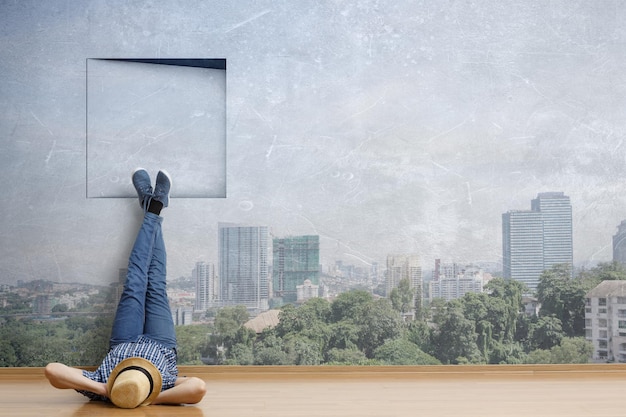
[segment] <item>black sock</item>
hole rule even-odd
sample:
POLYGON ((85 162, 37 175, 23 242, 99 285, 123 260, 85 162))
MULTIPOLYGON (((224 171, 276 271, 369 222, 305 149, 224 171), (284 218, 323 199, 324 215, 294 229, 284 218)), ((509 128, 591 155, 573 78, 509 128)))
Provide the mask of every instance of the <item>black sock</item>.
POLYGON ((159 215, 163 207, 162 203, 153 199, 152 199, 149 204, 148 209, 147 211, 154 214, 159 215))

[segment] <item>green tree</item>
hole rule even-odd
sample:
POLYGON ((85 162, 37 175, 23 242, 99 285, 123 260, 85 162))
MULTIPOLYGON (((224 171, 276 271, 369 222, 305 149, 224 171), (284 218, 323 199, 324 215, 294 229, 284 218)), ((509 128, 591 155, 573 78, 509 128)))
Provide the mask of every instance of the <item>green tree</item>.
POLYGON ((254 365, 288 365, 292 364, 288 356, 283 347, 283 341, 272 329, 266 329, 261 335, 254 347, 254 365))
POLYGON ((241 326, 249 320, 249 314, 245 306, 240 305, 238 306, 230 306, 220 309, 215 318, 214 325, 218 334, 222 337, 221 341, 227 348, 238 342, 237 341, 236 336, 241 326))
POLYGON ((3 299, 5 306, 0 308, 0 312, 5 314, 9 314, 30 313, 32 309, 30 300, 26 297, 21 296, 20 294, 11 292, 3 295, 3 299))
POLYGON ((73 331, 78 331, 84 333, 89 331, 95 328, 95 322, 94 318, 89 317, 80 315, 81 316, 76 316, 70 317, 65 321, 67 328, 73 331))
POLYGON ((626 280, 626 266, 621 263, 616 261, 611 262, 602 262, 590 270, 584 271, 580 273, 580 277, 583 281, 587 280, 590 281, 588 285, 586 285, 590 290, 601 282, 607 280, 626 280))
POLYGON ((338 295, 331 305, 331 322, 338 322, 342 320, 355 320, 362 315, 362 311, 368 305, 373 302, 373 298, 370 293, 362 290, 354 290, 345 292, 338 295))
MULTIPOLYGON (((495 304, 499 301, 500 307, 505 301, 494 297, 490 299, 488 295, 484 293, 468 293, 459 300, 465 318, 473 322, 476 335, 476 340, 477 346, 482 354, 485 362, 487 361, 493 340, 494 328, 498 328, 503 327, 504 314, 490 314, 490 310, 494 310, 491 304, 495 304), (491 318, 495 323, 490 322, 491 318)), ((496 336, 500 335, 496 330, 496 336)))
POLYGON ((350 320, 344 320, 336 323, 331 323, 329 326, 330 336, 328 344, 327 343, 328 350, 335 349, 346 349, 350 350, 354 349, 358 350, 359 332, 359 327, 350 320))
MULTIPOLYGON (((112 325, 113 320, 113 316, 101 316, 86 322, 79 321, 73 322, 71 327, 75 328, 76 333, 79 334, 76 349, 78 355, 77 362, 72 364, 78 366, 93 366, 98 365, 105 356, 108 351, 112 325)), ((69 319, 67 323, 69 326, 69 319)))
POLYGON ((561 340, 565 337, 565 335, 562 329, 561 320, 553 315, 551 316, 543 316, 538 318, 537 322, 530 325, 529 333, 529 338, 531 350, 540 349, 546 350, 560 344, 561 340))
POLYGON ((321 350, 318 344, 307 337, 297 336, 291 337, 285 342, 285 349, 290 358, 289 362, 296 365, 319 365, 322 360, 321 350))
POLYGON ((486 320, 488 313, 488 303, 489 305, 488 295, 484 293, 474 293, 470 292, 465 294, 460 300, 463 311, 463 315, 468 319, 476 323, 483 320, 486 320))
POLYGON ((548 270, 543 272, 537 287, 537 294, 538 300, 541 304, 540 316, 556 316, 561 320, 563 332, 569 337, 584 336, 585 296, 588 290, 585 285, 585 281, 571 278, 571 271, 568 265, 557 265, 548 270))
POLYGON ((385 299, 380 299, 366 304, 362 310, 360 315, 356 319, 359 331, 358 347, 365 353, 368 358, 371 358, 376 348, 382 345, 385 341, 399 337, 402 333, 403 327, 402 319, 398 312, 394 310, 389 300, 385 299))
POLYGON ((526 363, 533 364, 551 364, 551 354, 549 350, 545 349, 536 349, 529 352, 526 359, 526 363))
MULTIPOLYGON (((485 288, 491 299, 503 300, 505 304, 504 313, 496 312, 494 314, 504 314, 504 326, 502 329, 503 333, 499 339, 507 343, 515 340, 515 335, 517 328, 517 322, 523 311, 522 294, 527 291, 527 287, 523 284, 517 281, 510 279, 495 278, 490 281, 485 288)), ((500 335, 500 331, 499 326, 495 326, 497 335, 500 335)), ((491 311, 490 314, 493 315, 495 311, 491 311)), ((489 321, 495 325, 494 320, 489 321)), ((499 307, 495 310, 498 310, 502 307, 499 307)))
POLYGON ((202 365, 202 353, 207 350, 208 339, 211 329, 209 326, 202 324, 197 324, 199 325, 176 326, 177 346, 177 353, 178 363, 182 365, 202 365))
POLYGON ((430 307, 429 314, 425 319, 430 319, 433 323, 437 325, 441 325, 445 321, 447 312, 448 304, 445 299, 441 298, 434 298, 430 303, 430 307))
POLYGON ((423 291, 421 287, 420 287, 415 290, 414 303, 414 320, 425 320, 428 315, 427 307, 427 303, 424 302, 423 297, 423 291))
POLYGON ((514 329, 510 329, 516 324, 516 316, 521 313, 515 310, 519 308, 516 303, 511 301, 507 293, 509 285, 501 279, 492 289, 492 294, 482 293, 467 293, 459 300, 464 317, 473 322, 476 336, 476 344, 482 356, 484 362, 493 363, 492 360, 497 360, 496 364, 504 360, 501 355, 504 351, 503 347, 512 343, 514 339, 514 329), (497 348, 499 352, 491 352, 497 348))
POLYGON ((225 365, 254 365, 254 355, 252 347, 242 343, 238 343, 229 348, 229 357, 224 362, 225 365))
POLYGON ((453 300, 448 303, 448 307, 446 311, 442 316, 441 323, 434 332, 433 339, 433 355, 444 364, 471 363, 481 363, 481 355, 476 342, 475 326, 474 322, 464 317, 462 307, 458 300, 453 300))
POLYGON ((0 367, 12 367, 17 366, 17 355, 12 344, 10 340, 3 337, 0 340, 0 367))
POLYGON ((531 346, 530 337, 530 328, 533 323, 537 321, 537 317, 524 314, 522 313, 517 321, 516 330, 514 338, 514 341, 524 347, 526 352, 530 351, 531 346))
POLYGON ((17 333, 10 336, 17 358, 17 362, 15 366, 26 367, 36 367, 45 366, 48 362, 60 361, 66 363, 76 363, 75 359, 66 339, 67 333, 65 326, 60 322, 56 322, 43 324, 28 320, 24 320, 16 323, 15 329, 17 333))
POLYGON ((323 298, 316 297, 308 300, 302 305, 300 307, 307 315, 316 321, 328 323, 332 315, 331 306, 330 302, 323 298))
POLYGON ((355 348, 348 349, 344 349, 332 348, 327 353, 327 364, 342 365, 362 365, 366 364, 368 360, 364 353, 359 350, 355 348))
POLYGON ((427 352, 432 352, 432 330, 430 326, 425 321, 419 320, 408 322, 406 330, 406 336, 409 341, 417 345, 422 351, 427 352))
MULTIPOLYGON (((327 322, 331 316, 331 310, 330 303, 323 299, 319 298, 315 298, 308 301, 299 307, 291 305, 286 305, 281 311, 279 315, 280 322, 275 328, 276 335, 286 340, 295 337, 304 337, 308 339, 308 343, 317 347, 317 356, 321 357, 326 349, 332 336, 332 330, 327 322)), ((295 359, 297 363, 300 359, 295 359)))
POLYGON ((292 304, 287 304, 282 307, 279 313, 279 323, 275 327, 275 331, 278 336, 282 337, 290 333, 297 332, 301 331, 306 325, 304 321, 298 312, 298 308, 292 304))
POLYGON ((513 342, 506 342, 494 341, 489 353, 488 363, 493 364, 520 364, 525 363, 526 357, 527 356, 521 343, 513 342))
POLYGON ((51 310, 52 313, 64 313, 69 311, 69 308, 67 304, 60 303, 62 304, 56 304, 51 310))
POLYGON ((424 352, 415 344, 404 338, 387 340, 383 345, 379 346, 374 352, 374 359, 380 360, 383 364, 394 365, 438 365, 442 363, 440 361, 424 352))
POLYGON ((254 365, 292 365, 286 352, 276 346, 265 346, 257 349, 254 354, 254 365))
POLYGON ((581 364, 588 363, 591 358, 593 351, 593 344, 582 337, 571 338, 566 337, 561 340, 560 345, 552 347, 550 351, 551 357, 551 363, 558 364, 581 364))
POLYGON ((279 322, 276 328, 277 334, 282 337, 290 333, 298 333, 315 326, 317 324, 327 323, 331 316, 331 309, 329 301, 319 298, 313 298, 299 307, 289 304, 285 305, 281 310, 279 314, 279 322))
POLYGON ((583 337, 571 338, 566 337, 560 340, 560 344, 554 346, 549 349, 537 349, 530 352, 526 359, 526 363, 541 364, 559 364, 588 363, 593 352, 593 345, 583 337))
POLYGON ((411 284, 409 278, 402 278, 398 284, 397 287, 393 288, 389 297, 391 301, 393 308, 401 313, 405 313, 410 311, 413 306, 413 302, 415 295, 415 291, 411 288, 411 284))

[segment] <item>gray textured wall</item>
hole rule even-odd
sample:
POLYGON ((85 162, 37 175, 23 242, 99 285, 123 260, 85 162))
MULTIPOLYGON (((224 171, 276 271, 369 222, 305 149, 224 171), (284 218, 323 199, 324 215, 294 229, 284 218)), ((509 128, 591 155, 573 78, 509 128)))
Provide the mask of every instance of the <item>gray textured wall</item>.
MULTIPOLYGON (((501 213, 511 209, 525 209, 539 191, 563 191, 573 199, 576 263, 611 260, 610 238, 626 215, 624 117, 626 78, 626 7, 622 1, 387 1, 383 0, 321 1, 44 1, 0 0, 0 283, 43 278, 59 281, 106 282, 117 280, 117 268, 123 267, 141 213, 134 198, 90 198, 86 161, 86 59, 91 58, 226 58, 228 66, 225 83, 226 198, 173 198, 164 223, 172 276, 189 275, 195 260, 216 261, 217 221, 270 225, 275 235, 320 234, 323 263, 340 257, 351 263, 382 261, 389 252, 418 252, 429 270, 436 256, 449 261, 499 261, 501 256, 501 213)), ((186 135, 173 133, 168 145, 177 157, 165 169, 192 185, 185 176, 199 167, 182 143, 186 135)), ((166 122, 155 132, 133 132, 140 136, 155 136, 179 127, 160 106, 136 109, 130 100, 126 107, 166 122)), ((215 103, 209 96, 200 111, 190 113, 205 121, 215 103)), ((157 171, 157 151, 148 151, 148 168, 157 171)), ((141 155, 128 150, 141 166, 141 155)))

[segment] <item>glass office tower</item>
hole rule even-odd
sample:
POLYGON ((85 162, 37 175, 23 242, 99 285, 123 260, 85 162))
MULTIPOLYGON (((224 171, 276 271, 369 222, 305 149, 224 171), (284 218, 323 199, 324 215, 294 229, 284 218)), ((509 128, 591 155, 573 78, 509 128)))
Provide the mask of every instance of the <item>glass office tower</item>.
POLYGON ((532 200, 531 207, 532 211, 540 212, 543 220, 544 228, 544 268, 549 270, 553 265, 562 264, 573 265, 573 242, 572 219, 572 209, 569 196, 565 196, 563 192, 548 192, 538 194, 537 198, 532 200))
POLYGON ((252 310, 263 311, 269 309, 268 244, 268 228, 264 226, 245 226, 220 223, 218 227, 219 235, 218 249, 219 253, 219 280, 220 304, 226 306, 243 305, 252 310))
POLYGON ((538 197, 531 201, 531 210, 512 210, 502 215, 503 249, 503 268, 504 278, 514 279, 523 283, 533 292, 536 288, 543 271, 549 269, 555 265, 562 264, 573 266, 572 210, 569 197, 562 192, 538 193, 538 197))

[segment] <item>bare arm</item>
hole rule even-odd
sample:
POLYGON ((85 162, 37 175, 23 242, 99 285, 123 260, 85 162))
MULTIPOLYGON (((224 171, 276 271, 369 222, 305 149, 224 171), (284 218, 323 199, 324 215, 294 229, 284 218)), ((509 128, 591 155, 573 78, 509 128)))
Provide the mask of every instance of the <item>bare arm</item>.
POLYGON ((194 404, 200 402, 206 393, 206 384, 202 379, 194 377, 178 377, 174 387, 170 389, 161 392, 156 399, 153 404, 194 404))
POLYGON ((49 363, 45 369, 45 375, 53 387, 61 389, 71 389, 88 391, 103 396, 108 397, 106 384, 97 382, 85 377, 80 369, 69 367, 60 363, 49 363))

